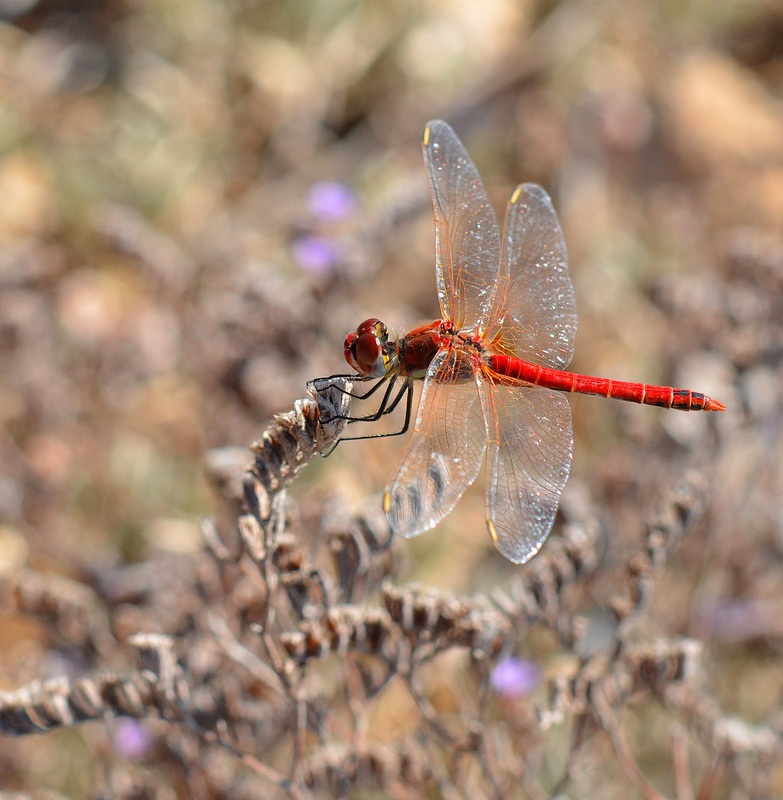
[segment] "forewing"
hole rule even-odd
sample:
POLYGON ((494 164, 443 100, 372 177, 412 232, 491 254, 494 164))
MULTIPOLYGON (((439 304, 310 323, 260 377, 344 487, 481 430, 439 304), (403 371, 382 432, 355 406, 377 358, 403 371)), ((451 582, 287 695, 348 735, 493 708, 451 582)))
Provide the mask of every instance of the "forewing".
POLYGON ((573 447, 571 411, 566 397, 552 390, 530 387, 496 385, 494 389, 486 381, 481 392, 488 426, 486 505, 488 527, 499 550, 505 557, 516 563, 525 563, 538 552, 550 532, 562 492, 569 476, 573 447))
POLYGON ((452 510, 465 491, 476 479, 486 445, 485 432, 477 382, 483 378, 473 374, 466 359, 451 348, 445 348, 437 354, 430 367, 425 381, 414 431, 388 485, 384 498, 384 508, 393 531, 405 537, 412 537, 434 527, 452 510))
POLYGON ((479 174, 469 155, 451 127, 445 122, 437 120, 429 123, 425 129, 423 141, 423 153, 431 191, 436 231, 436 268, 438 295, 443 318, 453 321, 459 329, 472 330, 478 326, 482 328, 491 308, 500 261, 500 234, 496 216, 489 202, 479 174))
POLYGON ((566 246, 558 218, 549 196, 541 186, 529 183, 518 186, 512 194, 507 209, 498 285, 490 321, 490 337, 500 332, 504 346, 516 355, 540 365, 562 369, 571 362, 577 326, 576 301, 569 273, 566 246))

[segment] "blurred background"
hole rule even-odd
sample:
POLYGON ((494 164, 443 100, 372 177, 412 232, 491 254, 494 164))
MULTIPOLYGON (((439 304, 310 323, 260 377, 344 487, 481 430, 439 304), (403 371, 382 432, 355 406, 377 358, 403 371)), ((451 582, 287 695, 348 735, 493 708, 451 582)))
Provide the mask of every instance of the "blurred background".
MULTIPOLYGON (((0 0, 0 571, 27 566, 84 579, 121 564, 200 549, 199 517, 218 512, 221 502, 205 477, 205 456, 211 448, 252 443, 275 413, 289 410, 312 378, 345 371, 342 338, 364 318, 376 315, 398 332, 437 317, 432 216, 420 149, 421 130, 430 118, 449 120, 471 153, 501 219, 508 194, 519 181, 538 181, 550 192, 563 224, 580 315, 574 370, 614 378, 688 387, 719 399, 730 408, 723 416, 689 415, 576 397, 574 479, 585 484, 620 541, 638 541, 640 516, 688 465, 708 475, 710 504, 699 535, 685 546, 661 593, 660 629, 712 641, 711 684, 728 709, 757 722, 779 702, 783 528, 780 359, 783 348, 783 3, 772 0, 666 2, 581 0, 411 0, 407 2, 328 0, 0 0)), ((496 557, 483 527, 483 479, 439 529, 409 544, 406 576, 456 591, 479 591, 517 571, 496 557)), ((341 445, 330 459, 309 466, 294 490, 299 498, 337 496, 349 506, 379 494, 405 442, 390 439, 341 445)), ((34 624, 5 617, 0 625, 0 686, 8 689, 73 668, 47 650, 34 624)), ((10 788, 78 786, 47 737, 28 749, 10 788)))

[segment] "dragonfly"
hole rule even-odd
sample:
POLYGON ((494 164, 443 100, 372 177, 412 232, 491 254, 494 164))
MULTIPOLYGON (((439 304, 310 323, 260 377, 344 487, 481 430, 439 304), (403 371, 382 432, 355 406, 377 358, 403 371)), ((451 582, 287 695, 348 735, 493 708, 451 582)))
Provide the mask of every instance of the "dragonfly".
POLYGON ((552 529, 560 498, 569 476, 573 453, 572 416, 565 393, 574 392, 681 410, 725 411, 725 405, 696 391, 591 377, 565 371, 572 358, 577 328, 576 304, 562 229, 548 193, 538 184, 522 183, 513 190, 508 203, 503 236, 476 167, 452 127, 438 119, 425 126, 422 145, 435 219, 437 293, 442 317, 393 341, 384 322, 370 317, 344 339, 344 356, 356 374, 328 377, 374 382, 369 391, 351 396, 365 398, 386 386, 376 412, 362 417, 348 417, 349 422, 372 422, 392 412, 407 397, 405 419, 401 431, 353 438, 403 434, 410 428, 414 380, 424 380, 413 432, 383 495, 383 507, 392 529, 403 537, 412 537, 435 527, 450 513, 486 463, 486 523, 492 540, 501 554, 514 563, 524 564, 539 551, 552 529))

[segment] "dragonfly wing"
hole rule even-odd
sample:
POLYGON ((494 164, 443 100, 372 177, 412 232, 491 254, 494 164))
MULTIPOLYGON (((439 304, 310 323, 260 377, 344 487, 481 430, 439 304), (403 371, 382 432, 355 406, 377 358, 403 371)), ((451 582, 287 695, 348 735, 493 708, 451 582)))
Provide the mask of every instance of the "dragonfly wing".
POLYGON ((500 235, 496 215, 489 202, 479 174, 469 155, 451 127, 445 122, 437 120, 426 125, 423 141, 423 154, 431 191, 436 230, 436 268, 438 295, 443 318, 453 321, 458 329, 482 327, 492 306, 500 258, 500 235))
POLYGON ((566 246, 558 218, 549 196, 541 186, 529 183, 518 186, 512 194, 507 209, 498 285, 490 323, 498 326, 504 345, 521 357, 544 366, 562 369, 571 362, 577 326, 576 300, 569 273, 566 246))
POLYGON ((483 380, 480 375, 474 373, 464 356, 450 348, 444 348, 438 353, 430 366, 424 386, 413 434, 393 474, 384 496, 384 507, 391 526, 395 532, 406 537, 414 536, 432 528, 448 515, 477 476, 486 445, 486 436, 477 383, 483 380))
POLYGON ((569 476, 573 447, 571 411, 566 397, 554 391, 540 388, 497 385, 493 387, 487 382, 483 385, 482 397, 487 427, 487 468, 486 509, 488 526, 498 549, 508 560, 524 564, 538 552, 550 532, 562 492, 569 476))

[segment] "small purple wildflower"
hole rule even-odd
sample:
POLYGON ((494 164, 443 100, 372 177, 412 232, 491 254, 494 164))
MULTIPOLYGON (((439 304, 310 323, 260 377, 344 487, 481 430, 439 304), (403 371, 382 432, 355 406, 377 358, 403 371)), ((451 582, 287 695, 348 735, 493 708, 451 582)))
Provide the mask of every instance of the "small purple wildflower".
POLYGON ((314 235, 305 235, 296 239, 293 244, 293 257, 305 271, 317 274, 328 272, 332 270, 339 258, 339 252, 336 243, 330 238, 314 235))
POLYGON ((334 181, 325 181, 314 184, 311 188, 308 195, 308 206, 312 214, 323 220, 332 221, 339 221, 347 219, 355 213, 357 205, 356 195, 350 187, 334 181))
POLYGON ((119 756, 128 760, 136 760, 140 759, 149 753, 152 747, 153 739, 146 727, 138 720, 130 718, 122 718, 117 721, 113 735, 114 746, 119 756))
POLYGON ((702 623, 706 625, 709 632, 714 638, 724 641, 745 641, 758 636, 763 636, 769 633, 770 627, 769 615, 765 613, 763 608, 759 603, 752 600, 738 600, 721 604, 715 603, 704 608, 700 615, 702 623))
POLYGON ((529 694, 536 686, 540 677, 540 669, 533 661, 512 656, 508 656, 500 661, 492 671, 491 680, 493 687, 498 694, 510 698, 516 698, 529 694))

